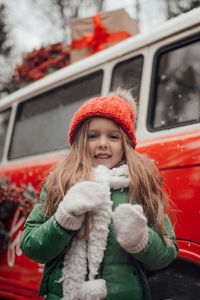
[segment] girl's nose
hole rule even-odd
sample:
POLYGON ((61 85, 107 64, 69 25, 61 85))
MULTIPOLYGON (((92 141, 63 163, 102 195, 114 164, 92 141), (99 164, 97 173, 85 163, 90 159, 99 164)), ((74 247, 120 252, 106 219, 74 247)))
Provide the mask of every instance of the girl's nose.
POLYGON ((102 148, 103 146, 103 148, 107 147, 107 140, 106 136, 101 136, 100 135, 99 140, 98 146, 102 148))

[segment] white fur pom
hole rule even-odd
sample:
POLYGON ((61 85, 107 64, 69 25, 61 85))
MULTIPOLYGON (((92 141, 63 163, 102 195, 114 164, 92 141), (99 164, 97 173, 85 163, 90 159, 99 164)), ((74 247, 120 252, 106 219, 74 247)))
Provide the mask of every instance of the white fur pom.
POLYGON ((103 299, 106 297, 107 293, 106 284, 105 280, 101 279, 96 279, 98 280, 92 280, 84 282, 81 286, 78 299, 81 300, 98 300, 103 299))
POLYGON ((131 91, 132 90, 127 90, 120 87, 119 86, 116 90, 109 94, 112 96, 112 95, 120 97, 122 99, 128 103, 131 107, 134 113, 136 119, 137 113, 137 105, 136 101, 133 97, 131 91))

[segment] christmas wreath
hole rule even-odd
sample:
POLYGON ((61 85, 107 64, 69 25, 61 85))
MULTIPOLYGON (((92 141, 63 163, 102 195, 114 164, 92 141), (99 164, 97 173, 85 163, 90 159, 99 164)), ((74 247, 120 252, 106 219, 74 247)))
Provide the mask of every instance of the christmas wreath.
POLYGON ((15 183, 11 182, 9 178, 0 178, 0 252, 7 248, 11 238, 9 232, 9 222, 17 208, 21 211, 22 216, 27 217, 33 207, 38 201, 38 193, 31 184, 25 185, 24 184, 18 185, 15 183))
POLYGON ((13 81, 18 84, 25 84, 30 83, 37 80, 54 71, 66 66, 70 64, 70 58, 69 45, 59 42, 51 45, 45 48, 44 46, 37 50, 35 49, 30 53, 24 55, 22 65, 17 65, 14 71, 13 77, 13 81))

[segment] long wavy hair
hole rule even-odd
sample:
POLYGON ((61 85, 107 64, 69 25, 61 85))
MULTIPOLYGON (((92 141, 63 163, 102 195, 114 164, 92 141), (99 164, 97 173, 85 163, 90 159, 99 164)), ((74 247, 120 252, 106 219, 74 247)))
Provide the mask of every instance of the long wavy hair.
MULTIPOLYGON (((158 169, 154 163, 153 160, 144 155, 139 153, 134 150, 125 132, 120 128, 124 153, 123 162, 127 163, 130 178, 129 195, 129 202, 131 203, 136 202, 142 205, 145 214, 148 220, 148 225, 152 227, 156 226, 158 232, 164 243, 167 243, 164 237, 164 213, 163 206, 168 207, 168 197, 164 190, 158 169)), ((43 211, 46 216, 50 217, 56 212, 58 205, 63 198, 69 188, 75 184, 81 179, 86 180, 90 180, 92 175, 92 164, 87 149, 87 133, 89 125, 91 119, 84 122, 77 133, 76 137, 71 148, 66 156, 63 157, 51 171, 47 179, 47 195, 43 203, 43 211)), ((92 226, 93 219, 90 214, 86 214, 85 231, 84 237, 88 236, 92 226)))

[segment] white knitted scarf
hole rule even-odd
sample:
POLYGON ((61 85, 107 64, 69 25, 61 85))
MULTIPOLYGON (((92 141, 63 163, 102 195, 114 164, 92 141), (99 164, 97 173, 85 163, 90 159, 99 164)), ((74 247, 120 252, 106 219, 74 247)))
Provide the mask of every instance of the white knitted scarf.
POLYGON ((117 168, 109 169, 103 166, 99 166, 93 169, 93 180, 102 184, 102 188, 105 192, 104 200, 103 198, 101 209, 95 212, 94 217, 94 226, 87 241, 84 239, 79 239, 75 237, 69 250, 65 255, 61 281, 63 286, 63 300, 98 300, 103 299, 107 296, 106 283, 104 279, 95 279, 99 268, 104 256, 104 252, 106 248, 107 240, 109 231, 108 227, 111 221, 112 207, 112 202, 110 198, 110 188, 118 189, 128 187, 129 185, 128 169, 127 165, 123 165, 117 168), (88 273, 88 281, 85 280, 88 273))

